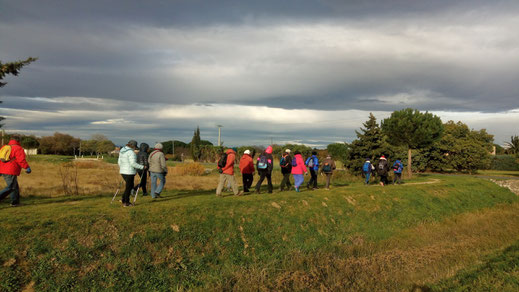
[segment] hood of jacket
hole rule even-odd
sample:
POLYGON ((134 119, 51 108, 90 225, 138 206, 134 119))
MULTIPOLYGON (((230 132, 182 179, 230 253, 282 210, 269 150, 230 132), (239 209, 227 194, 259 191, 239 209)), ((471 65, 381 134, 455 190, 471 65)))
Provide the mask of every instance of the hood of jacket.
POLYGON ((20 146, 20 143, 18 141, 14 140, 10 140, 8 144, 9 145, 16 145, 20 146))
POLYGON ((140 152, 147 152, 149 149, 149 145, 146 143, 141 143, 139 149, 140 152))
POLYGON ((232 149, 230 148, 226 150, 226 154, 229 154, 227 155, 231 154, 235 154, 235 151, 232 149))
POLYGON ((127 146, 125 146, 120 150, 120 154, 123 154, 129 151, 133 151, 133 149, 127 146))

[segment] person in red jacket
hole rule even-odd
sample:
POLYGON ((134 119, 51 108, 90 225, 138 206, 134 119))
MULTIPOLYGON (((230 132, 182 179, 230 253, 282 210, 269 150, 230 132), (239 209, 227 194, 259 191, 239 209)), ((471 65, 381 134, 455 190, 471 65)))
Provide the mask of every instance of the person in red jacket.
POLYGON ((225 166, 221 168, 219 166, 220 174, 219 183, 216 192, 216 196, 221 196, 222 191, 223 187, 229 183, 231 185, 234 195, 238 196, 243 194, 238 191, 238 187, 234 175, 234 166, 236 154, 233 149, 227 149, 226 152, 227 157, 225 166))
POLYGON ((243 185, 243 191, 245 192, 249 192, 249 189, 252 185, 253 181, 253 175, 255 170, 254 167, 253 160, 250 153, 250 150, 245 150, 243 155, 240 160, 239 168, 242 175, 243 185))
POLYGON ((0 162, 0 175, 3 176, 7 186, 0 192, 0 200, 4 199, 7 195, 11 194, 11 206, 19 206, 19 187, 18 183, 17 178, 20 174, 22 168, 26 169, 26 173, 31 173, 31 169, 27 163, 25 153, 19 142, 21 137, 17 136, 12 136, 8 144, 11 148, 11 152, 9 157, 9 161, 5 162, 0 162))

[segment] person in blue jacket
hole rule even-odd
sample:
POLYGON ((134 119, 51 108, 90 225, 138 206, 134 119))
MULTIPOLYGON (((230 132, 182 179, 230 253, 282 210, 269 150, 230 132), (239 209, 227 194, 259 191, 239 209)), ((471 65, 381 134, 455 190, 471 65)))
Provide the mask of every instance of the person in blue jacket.
POLYGON ((403 169, 403 165, 399 157, 394 163, 392 167, 394 173, 393 184, 397 183, 400 184, 402 183, 401 177, 403 169))
POLYGON ((317 155, 317 151, 313 151, 311 157, 307 158, 306 162, 305 160, 305 165, 309 168, 311 176, 311 178, 307 185, 308 190, 309 189, 318 189, 317 184, 317 175, 319 168, 319 160, 316 155, 317 155))
POLYGON ((366 158, 364 165, 363 163, 363 168, 362 168, 364 176, 365 176, 365 184, 368 185, 370 180, 371 175, 374 170, 374 166, 371 164, 370 159, 371 158, 366 158))

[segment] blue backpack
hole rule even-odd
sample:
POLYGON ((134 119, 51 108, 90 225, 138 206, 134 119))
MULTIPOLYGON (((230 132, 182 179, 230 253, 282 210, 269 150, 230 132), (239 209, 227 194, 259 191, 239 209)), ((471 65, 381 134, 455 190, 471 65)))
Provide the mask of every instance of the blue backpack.
POLYGON ((292 167, 296 167, 297 165, 296 157, 295 156, 292 160, 292 167))
POLYGON ((258 158, 258 162, 257 165, 258 169, 267 169, 268 167, 268 163, 266 155, 262 155, 258 158))
POLYGON ((367 173, 371 171, 371 163, 369 162, 365 162, 363 166, 363 172, 367 173))
POLYGON ((281 157, 280 161, 280 165, 281 167, 285 167, 286 162, 285 157, 281 157))

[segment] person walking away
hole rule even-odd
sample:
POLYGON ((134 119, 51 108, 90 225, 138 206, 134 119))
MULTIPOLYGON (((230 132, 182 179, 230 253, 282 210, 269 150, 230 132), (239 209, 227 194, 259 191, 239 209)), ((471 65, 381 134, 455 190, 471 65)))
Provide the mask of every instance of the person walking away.
POLYGON ((387 177, 388 175, 389 169, 389 165, 387 160, 384 155, 382 155, 379 160, 378 164, 377 165, 377 172, 380 177, 380 184, 383 186, 387 185, 388 181, 387 177))
POLYGON ((318 189, 317 184, 317 173, 319 169, 319 160, 316 155, 317 155, 317 151, 313 151, 311 156, 307 159, 305 163, 308 167, 310 171, 311 177, 311 178, 307 185, 307 187, 309 190, 311 186, 312 189, 318 189))
POLYGON ((365 177, 365 185, 369 185, 369 181, 372 173, 374 170, 374 166, 371 164, 370 159, 371 158, 366 158, 365 162, 363 165, 363 166, 362 170, 365 177))
POLYGON ((148 159, 149 165, 151 185, 151 195, 153 199, 160 198, 166 182, 166 176, 168 172, 165 155, 162 150, 164 146, 160 143, 158 143, 154 146, 154 150, 150 154, 148 159), (157 179, 160 182, 157 186, 157 179))
POLYGON ((280 161, 281 171, 283 178, 280 185, 280 190, 284 192, 285 186, 288 191, 291 187, 290 176, 292 168, 292 158, 290 154, 291 150, 290 149, 286 149, 280 161))
POLYGON ((149 169, 148 155, 149 145, 146 143, 141 143, 139 147, 139 151, 137 154, 137 163, 145 166, 145 168, 145 169, 139 169, 138 168, 137 173, 140 177, 140 181, 139 185, 135 186, 134 191, 136 192, 140 186, 142 193, 143 197, 148 195, 147 190, 147 182, 148 172, 146 169, 149 169))
POLYGON ((304 174, 308 173, 302 157, 300 152, 296 150, 294 157, 292 161, 292 168, 291 172, 294 177, 294 185, 296 192, 300 192, 300 186, 303 184, 304 180, 304 174))
POLYGON ((257 193, 259 194, 261 185, 264 179, 267 178, 268 186, 268 194, 273 192, 272 180, 271 173, 272 175, 273 165, 272 146, 268 146, 260 155, 257 159, 256 166, 258 173, 260 177, 258 182, 255 188, 257 193))
POLYGON ((224 186, 228 183, 230 183, 235 196, 239 196, 244 193, 238 191, 238 187, 234 175, 234 166, 236 154, 233 149, 227 149, 220 160, 218 164, 219 164, 218 169, 220 173, 219 182, 216 191, 216 196, 221 196, 222 190, 224 186), (220 161, 224 162, 221 165, 220 161))
POLYGON ((392 167, 394 173, 393 184, 397 183, 400 184, 402 183, 401 178, 402 173, 403 169, 403 165, 400 158, 397 158, 392 167))
POLYGON ((0 192, 0 200, 2 200, 9 195, 11 199, 11 206, 15 207, 20 205, 20 195, 19 186, 17 178, 20 174, 23 167, 25 169, 27 174, 31 173, 31 169, 26 160, 26 156, 24 151, 20 144, 20 137, 15 135, 11 137, 11 140, 0 150, 1 154, 0 165, 0 174, 4 179, 6 183, 6 187, 0 192))
POLYGON ((242 175, 243 187, 243 191, 245 192, 249 192, 252 185, 253 179, 253 175, 255 171, 254 169, 254 165, 253 160, 250 154, 250 150, 245 150, 240 160, 239 167, 242 175))
POLYGON ((127 145, 120 150, 118 161, 118 164, 120 168, 120 173, 122 177, 125 182, 125 190, 122 197, 122 203, 124 207, 133 206, 130 202, 130 198, 131 192, 134 188, 134 178, 136 174, 136 169, 140 169, 145 170, 145 166, 137 163, 137 156, 134 150, 135 150, 137 146, 137 142, 134 140, 130 140, 127 145))
POLYGON ((321 169, 321 174, 323 174, 323 172, 326 176, 326 190, 329 190, 330 180, 332 176, 333 172, 336 168, 336 166, 335 162, 331 157, 330 155, 327 155, 326 159, 323 161, 321 169))

